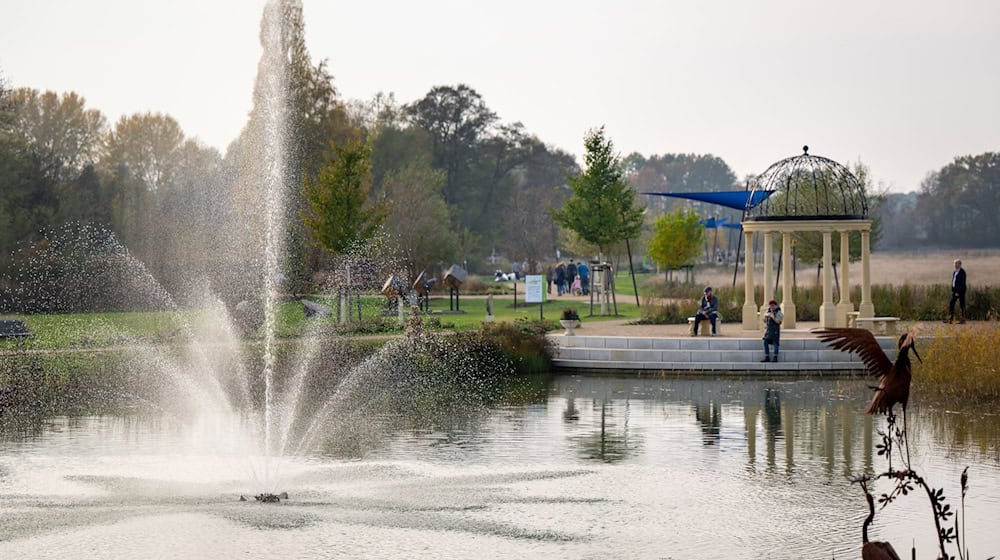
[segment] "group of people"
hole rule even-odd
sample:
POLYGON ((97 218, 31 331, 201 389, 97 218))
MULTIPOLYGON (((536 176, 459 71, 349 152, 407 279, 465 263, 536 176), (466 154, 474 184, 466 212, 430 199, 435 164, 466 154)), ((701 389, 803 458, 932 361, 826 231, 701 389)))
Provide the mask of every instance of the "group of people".
POLYGON ((590 271, 588 265, 584 262, 577 263, 571 258, 568 264, 559 263, 553 268, 547 276, 549 282, 548 289, 548 293, 551 293, 551 287, 553 283, 556 285, 557 295, 560 296, 568 294, 575 295, 588 295, 590 290, 590 271))
MULTIPOLYGON (((780 307, 776 301, 772 299, 768 303, 768 307, 763 316, 764 326, 763 341, 764 357, 761 362, 778 362, 781 327, 783 320, 783 314, 780 307)), ((957 323, 965 323, 966 299, 966 274, 960 259, 955 259, 951 282, 951 297, 948 307, 948 318, 943 321, 946 323, 956 323, 955 307, 957 302, 959 306, 959 311, 957 323)), ((697 336, 700 322, 706 320, 710 321, 712 337, 717 335, 718 299, 713 295, 711 287, 706 287, 693 323, 692 336, 697 336)))
POLYGON ((501 269, 497 269, 494 274, 494 281, 498 282, 502 282, 524 280, 530 271, 529 262, 526 260, 522 262, 512 262, 512 272, 508 273, 503 272, 501 269))
MULTIPOLYGON (((779 361, 778 355, 780 342, 780 329, 783 319, 783 315, 776 301, 772 299, 768 303, 768 308, 763 317, 764 323, 763 345, 765 357, 762 362, 775 362, 779 361)), ((711 323, 711 336, 717 336, 718 304, 718 298, 714 295, 711 287, 706 287, 693 322, 691 336, 698 336, 700 322, 707 320, 711 323)))
MULTIPOLYGON (((567 263, 561 262, 547 268, 546 275, 548 285, 546 293, 552 294, 552 285, 555 284, 557 295, 590 295, 590 267, 583 261, 577 262, 572 258, 567 263)), ((506 273, 499 269, 495 270, 494 281, 501 282, 523 280, 529 271, 528 261, 521 263, 513 262, 511 273, 506 273)))

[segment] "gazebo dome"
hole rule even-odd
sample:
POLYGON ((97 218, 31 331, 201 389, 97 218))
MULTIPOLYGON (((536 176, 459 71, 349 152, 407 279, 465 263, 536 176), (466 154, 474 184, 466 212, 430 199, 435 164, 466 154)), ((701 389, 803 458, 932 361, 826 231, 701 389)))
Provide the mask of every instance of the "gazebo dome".
POLYGON ((830 159, 809 154, 807 146, 803 146, 803 154, 785 159, 773 164, 753 181, 749 200, 754 200, 757 191, 773 191, 772 195, 758 205, 747 210, 745 220, 754 221, 795 220, 855 220, 868 218, 868 204, 864 186, 848 168, 830 159))

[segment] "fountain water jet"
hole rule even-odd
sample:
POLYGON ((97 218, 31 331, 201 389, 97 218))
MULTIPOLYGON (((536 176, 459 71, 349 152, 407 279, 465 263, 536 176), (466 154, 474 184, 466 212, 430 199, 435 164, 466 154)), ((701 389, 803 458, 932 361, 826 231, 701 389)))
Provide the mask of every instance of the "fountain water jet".
POLYGON ((264 87, 264 155, 263 166, 265 171, 266 217, 264 272, 265 319, 264 324, 264 382, 265 386, 264 405, 264 422, 265 484, 270 480, 272 406, 273 398, 274 349, 276 320, 276 307, 279 285, 277 280, 281 271, 280 264, 284 255, 283 243, 286 190, 285 153, 288 94, 281 2, 273 0, 266 6, 263 18, 261 36, 263 51, 261 62, 262 80, 264 87))

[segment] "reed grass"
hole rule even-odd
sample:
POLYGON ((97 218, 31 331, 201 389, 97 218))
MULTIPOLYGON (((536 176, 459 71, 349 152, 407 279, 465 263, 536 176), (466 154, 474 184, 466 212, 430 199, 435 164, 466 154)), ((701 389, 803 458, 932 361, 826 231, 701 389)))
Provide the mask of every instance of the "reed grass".
MULTIPOLYGON (((943 284, 930 285, 892 284, 872 285, 872 300, 878 316, 894 316, 906 321, 940 321, 948 316, 948 305, 951 295, 950 287, 943 284)), ((666 318, 665 323, 682 323, 693 311, 702 294, 702 285, 653 283, 646 284, 652 299, 643 311, 643 319, 653 321, 657 316, 666 318), (672 313, 654 307, 679 304, 682 314, 672 313), (693 310, 684 316, 683 310, 693 310)), ((1000 286, 971 287, 967 293, 966 319, 972 321, 995 320, 1000 317, 1000 286)), ((822 287, 807 286, 795 288, 794 296, 798 321, 819 321, 819 307, 823 301, 822 287)), ((720 298, 720 310, 724 316, 737 316, 741 312, 745 291, 740 285, 734 288, 723 286, 715 288, 715 295, 720 298)), ((861 299, 861 287, 855 286, 852 290, 850 301, 857 307, 861 299)), ((763 303, 763 289, 758 286, 755 291, 755 302, 763 303)), ((778 289, 773 297, 780 303, 783 299, 782 290, 778 289)), ((841 301, 836 289, 832 299, 836 303, 841 301)))
POLYGON ((1000 325, 995 322, 988 322, 981 325, 974 325, 952 332, 938 332, 921 353, 923 363, 913 381, 915 389, 931 396, 937 396, 967 404, 1000 402, 1000 325))

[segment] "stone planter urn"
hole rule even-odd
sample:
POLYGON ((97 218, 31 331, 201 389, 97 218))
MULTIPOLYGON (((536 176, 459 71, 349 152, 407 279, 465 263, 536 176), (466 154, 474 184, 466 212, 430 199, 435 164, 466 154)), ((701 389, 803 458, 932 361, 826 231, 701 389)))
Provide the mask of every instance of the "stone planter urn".
POLYGON ((565 336, 575 336, 575 329, 579 327, 581 321, 577 320, 570 320, 562 319, 559 321, 561 326, 566 329, 565 336))

